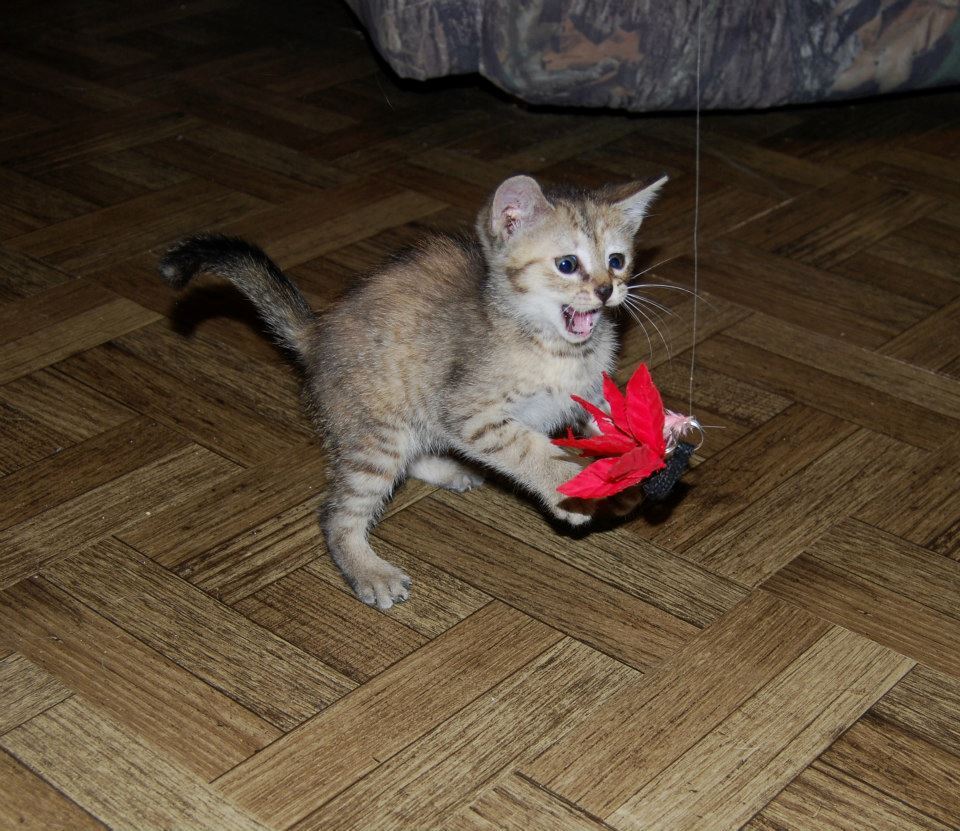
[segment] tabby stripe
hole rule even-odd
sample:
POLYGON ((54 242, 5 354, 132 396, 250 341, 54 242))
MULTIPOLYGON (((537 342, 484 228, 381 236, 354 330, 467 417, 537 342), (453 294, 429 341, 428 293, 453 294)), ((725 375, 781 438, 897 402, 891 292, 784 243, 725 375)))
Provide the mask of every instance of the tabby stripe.
POLYGON ((394 471, 385 470, 381 467, 377 467, 374 462, 351 459, 347 464, 346 472, 361 473, 380 478, 392 478, 396 475, 394 471))
POLYGON ((481 438, 491 432, 501 429, 509 424, 509 420, 501 420, 503 421, 487 423, 476 430, 468 437, 467 441, 471 443, 478 441, 481 438))

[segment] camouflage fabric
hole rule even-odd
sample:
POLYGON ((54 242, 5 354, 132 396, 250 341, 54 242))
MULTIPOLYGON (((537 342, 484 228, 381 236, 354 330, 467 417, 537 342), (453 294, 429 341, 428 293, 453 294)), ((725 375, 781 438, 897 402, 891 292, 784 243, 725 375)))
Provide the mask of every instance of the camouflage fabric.
MULTIPOLYGON (((694 108, 696 97, 697 0, 360 0, 347 0, 368 29, 380 53, 400 76, 423 79, 477 71, 501 88, 531 103, 616 107, 637 111, 694 108)), ((755 108, 900 91, 960 82, 960 0, 767 0, 763 2, 703 0, 701 90, 703 108, 755 108)))

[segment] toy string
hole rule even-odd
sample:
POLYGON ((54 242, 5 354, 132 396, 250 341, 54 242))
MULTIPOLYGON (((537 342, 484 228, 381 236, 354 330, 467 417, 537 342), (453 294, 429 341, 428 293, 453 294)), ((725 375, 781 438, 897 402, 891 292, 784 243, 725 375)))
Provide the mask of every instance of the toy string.
POLYGON ((698 0, 696 64, 696 106, 695 129, 695 202, 693 226, 693 271, 692 342, 689 375, 688 413, 692 414, 697 338, 699 283, 698 275, 699 265, 699 231, 701 131, 701 65, 703 0, 698 0))

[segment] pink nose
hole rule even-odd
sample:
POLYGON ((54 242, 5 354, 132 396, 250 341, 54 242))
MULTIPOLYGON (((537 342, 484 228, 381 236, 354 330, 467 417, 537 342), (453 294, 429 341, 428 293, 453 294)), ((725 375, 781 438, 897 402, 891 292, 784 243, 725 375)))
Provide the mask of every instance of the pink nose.
POLYGON ((606 303, 612 294, 613 290, 613 286, 610 284, 604 284, 599 286, 594 291, 602 303, 606 303))

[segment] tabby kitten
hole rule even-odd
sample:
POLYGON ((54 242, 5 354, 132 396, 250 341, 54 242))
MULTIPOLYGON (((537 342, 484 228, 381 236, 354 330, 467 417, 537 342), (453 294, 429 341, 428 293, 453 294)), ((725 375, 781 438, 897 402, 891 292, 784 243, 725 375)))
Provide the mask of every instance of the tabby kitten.
POLYGON ((407 475, 460 492, 483 481, 460 457, 505 474, 540 500, 549 513, 575 526, 589 521, 593 506, 564 498, 556 488, 582 469, 577 461, 550 443, 549 434, 582 420, 582 411, 570 398, 573 393, 602 406, 601 372, 612 370, 616 356, 615 328, 606 313, 626 298, 635 235, 650 204, 666 179, 593 191, 544 191, 532 177, 516 176, 503 181, 476 219, 476 240, 434 235, 358 284, 331 311, 315 316, 296 287, 259 248, 237 239, 205 234, 181 241, 160 262, 161 277, 179 289, 201 270, 229 279, 252 301, 281 344, 302 364, 306 407, 327 442, 331 461, 331 489, 320 519, 331 556, 360 600, 384 610, 408 598, 410 578, 376 554, 367 536, 397 482, 407 475))

